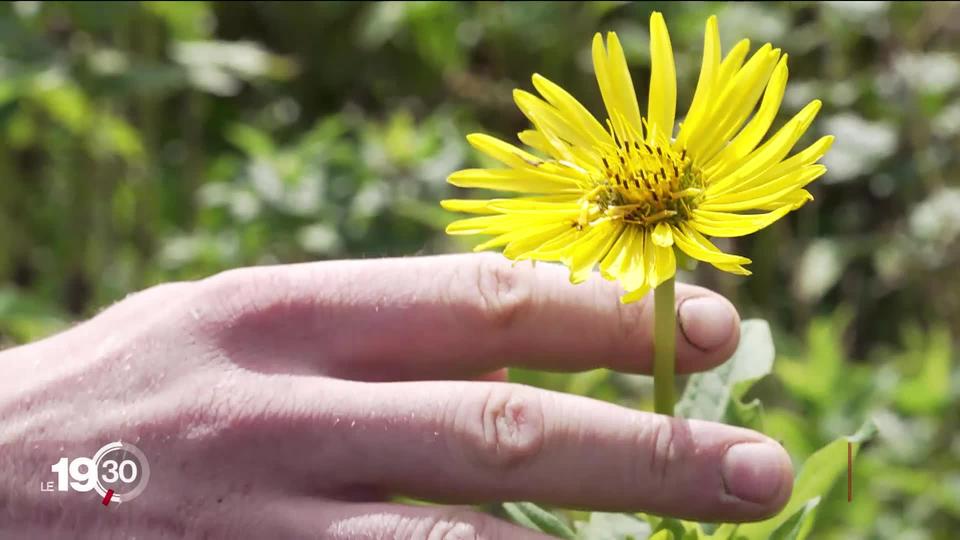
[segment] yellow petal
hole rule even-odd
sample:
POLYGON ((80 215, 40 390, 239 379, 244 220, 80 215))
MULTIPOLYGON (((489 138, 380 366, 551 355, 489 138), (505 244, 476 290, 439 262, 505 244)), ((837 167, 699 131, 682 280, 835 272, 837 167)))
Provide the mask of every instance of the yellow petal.
POLYGON ((634 302, 640 300, 646 296, 650 290, 649 286, 643 286, 629 292, 621 297, 620 300, 621 303, 626 304, 634 302))
POLYGON ((776 209, 785 206, 789 206, 791 210, 796 210, 798 209, 808 202, 814 200, 814 196, 806 190, 800 189, 782 197, 779 199, 770 203, 757 207, 757 210, 763 210, 767 211, 776 209))
POLYGON ((750 40, 744 39, 739 41, 720 63, 712 84, 709 101, 705 101, 702 115, 697 118, 696 124, 689 128, 689 134, 685 141, 692 157, 699 163, 703 163, 701 155, 714 138, 719 138, 720 134, 715 132, 722 115, 726 113, 726 109, 720 99, 734 76, 742 65, 750 46, 750 40))
POLYGON ((572 257, 572 252, 571 247, 589 231, 571 226, 566 231, 561 233, 545 243, 538 248, 518 256, 517 259, 522 260, 531 259, 549 261, 561 261, 568 263, 572 257))
POLYGON ((580 185, 577 179, 538 171, 522 171, 510 169, 467 169, 455 172, 448 177, 448 182, 459 187, 481 188, 504 191, 539 193, 551 193, 565 191, 580 191, 580 185))
POLYGON ((752 275, 752 272, 742 266, 734 264, 714 264, 715 267, 723 271, 734 274, 738 275, 747 276, 752 275))
POLYGON ((708 170, 706 174, 713 176, 728 174, 730 169, 709 170, 712 166, 725 164, 732 165, 738 160, 744 157, 755 148, 766 134, 773 122, 779 110, 785 90, 788 76, 787 55, 784 55, 775 69, 767 86, 759 109, 752 119, 727 147, 714 158, 713 162, 707 165, 708 170))
POLYGON ((616 96, 617 111, 625 117, 633 129, 639 131, 641 127, 641 117, 635 89, 623 49, 615 32, 609 32, 607 36, 608 70, 616 96))
POLYGON ((717 76, 717 84, 722 85, 718 88, 722 90, 732 79, 742 66, 750 47, 750 43, 749 39, 741 39, 735 45, 723 59, 719 68, 717 76))
POLYGON ((817 161, 828 151, 834 140, 834 136, 824 136, 808 147, 760 174, 736 184, 725 190, 713 190, 715 196, 735 189, 741 191, 754 188, 768 183, 782 177, 817 161))
POLYGON ((736 255, 725 253, 718 248, 706 238, 694 229, 688 225, 682 223, 674 232, 674 239, 678 247, 688 255, 696 259, 713 264, 748 264, 751 262, 748 258, 736 255))
POLYGON ((574 248, 574 252, 570 264, 570 281, 575 284, 585 281, 591 274, 595 266, 608 252, 613 244, 621 235, 624 225, 619 222, 606 221, 596 225, 580 240, 574 248))
POLYGON ((645 280, 645 268, 643 256, 643 239, 644 235, 641 229, 632 226, 626 228, 600 265, 601 275, 608 279, 618 279, 625 289, 632 290, 644 286, 645 280))
POLYGON ((713 197, 732 190, 742 188, 744 182, 764 172, 779 163, 790 151, 812 122, 822 104, 819 100, 814 100, 803 109, 762 146, 747 156, 737 165, 734 173, 721 180, 711 179, 707 189, 708 196, 713 197))
POLYGON ((671 226, 665 222, 660 221, 652 231, 651 238, 654 244, 663 247, 669 247, 673 245, 674 241, 671 226))
POLYGON ((473 147, 487 155, 504 164, 516 169, 527 169, 547 164, 544 160, 510 144, 488 135, 480 133, 473 133, 466 136, 468 141, 473 147))
POLYGON ((601 94, 601 96, 609 116, 616 110, 615 94, 610 79, 608 67, 607 55, 601 33, 595 33, 592 43, 592 57, 595 74, 601 94))
POLYGON ((513 93, 515 102, 526 117, 542 132, 546 135, 551 135, 564 140, 576 147, 593 148, 593 139, 581 129, 570 122, 553 106, 530 93, 517 89, 513 93))
POLYGON ((604 47, 603 40, 599 33, 594 36, 592 52, 594 68, 603 100, 608 113, 608 118, 614 118, 618 115, 623 115, 636 131, 640 131, 642 126, 636 94, 622 48, 614 32, 609 32, 607 38, 607 48, 604 47))
POLYGON ((504 213, 516 214, 539 213, 552 213, 562 215, 577 215, 582 208, 575 195, 559 197, 539 197, 504 199, 495 199, 488 202, 488 209, 504 213))
MULTIPOLYGON (((471 199, 450 199, 440 201, 441 207, 449 211, 479 214, 494 214, 500 212, 508 212, 513 209, 535 209, 542 203, 578 203, 581 194, 575 192, 556 195, 550 195, 504 199, 477 200, 471 199)), ((556 205, 548 205, 541 208, 556 209, 556 205)))
POLYGON ((671 277, 675 274, 676 266, 676 258, 672 247, 669 248, 657 246, 654 242, 651 236, 651 232, 647 230, 644 236, 644 259, 646 270, 646 281, 648 286, 655 287, 671 277))
MULTIPOLYGON (((547 242, 571 228, 568 222, 557 222, 553 223, 512 232, 495 239, 499 245, 507 245, 502 254, 508 258, 515 259, 526 253, 536 250, 547 242)), ((495 247, 492 240, 483 248, 495 247)), ((479 245, 476 250, 480 249, 479 245)))
POLYGON ((594 147, 573 147, 552 133, 535 130, 524 130, 518 134, 519 140, 532 148, 550 156, 556 161, 562 163, 568 168, 579 167, 586 171, 597 169, 597 155, 594 147))
POLYGON ((537 247, 556 235, 561 233, 567 228, 569 228, 569 224, 561 221, 552 221, 549 222, 520 227, 499 235, 474 247, 474 251, 482 251, 488 249, 500 247, 510 244, 515 251, 523 242, 531 242, 535 244, 531 249, 537 247), (541 237, 546 237, 541 240, 537 240, 541 237))
POLYGON ((649 121, 669 141, 673 134, 676 104, 676 73, 670 38, 665 22, 661 13, 655 12, 651 14, 650 25, 651 79, 649 91, 647 112, 649 121))
POLYGON ((826 167, 822 165, 811 165, 795 171, 776 180, 749 190, 732 192, 715 199, 709 199, 699 208, 712 211, 724 211, 728 212, 749 210, 759 208, 778 200, 805 186, 826 172, 826 167))
POLYGON ((558 159, 566 159, 566 154, 562 152, 558 153, 547 138, 539 130, 522 130, 518 135, 518 139, 526 145, 542 153, 558 159))
POLYGON ((539 74, 534 74, 532 78, 533 83, 538 92, 565 117, 569 119, 570 123, 582 130, 584 134, 592 138, 596 143, 605 144, 613 144, 610 135, 596 119, 581 103, 559 86, 539 74))
POLYGON ((709 119, 710 128, 702 133, 704 143, 698 149, 697 156, 702 164, 709 164, 718 151, 724 147, 733 135, 742 126, 756 106, 780 57, 780 49, 773 49, 769 44, 764 44, 725 87, 716 100, 714 107, 714 113, 709 119))
POLYGON ((636 235, 633 239, 634 247, 630 249, 627 265, 620 277, 620 282, 625 290, 634 290, 645 286, 646 280, 646 271, 645 262, 643 258, 642 243, 642 233, 636 235))
POLYGON ((708 107, 712 96, 715 92, 717 76, 721 58, 721 47, 716 16, 711 16, 706 24, 702 65, 695 93, 688 112, 681 126, 677 139, 677 148, 682 148, 691 132, 695 130, 708 107))
POLYGON ((606 279, 610 280, 619 279, 629 262, 630 253, 628 249, 637 230, 635 227, 627 227, 622 233, 601 262, 599 266, 601 275, 606 279))
POLYGON ((441 207, 449 211, 470 213, 477 214, 495 214, 497 212, 488 208, 489 200, 475 200, 453 199, 449 199, 440 201, 441 207))
POLYGON ((505 214, 467 218, 450 223, 446 228, 446 233, 453 235, 488 234, 494 235, 506 233, 521 228, 548 224, 560 221, 564 217, 549 213, 538 213, 534 214, 517 215, 505 214))
POLYGON ((700 209, 693 210, 692 226, 700 232, 711 236, 722 237, 736 237, 748 235, 768 226, 782 217, 792 209, 788 207, 783 207, 770 212, 758 214, 738 214, 719 212, 713 212, 700 209))

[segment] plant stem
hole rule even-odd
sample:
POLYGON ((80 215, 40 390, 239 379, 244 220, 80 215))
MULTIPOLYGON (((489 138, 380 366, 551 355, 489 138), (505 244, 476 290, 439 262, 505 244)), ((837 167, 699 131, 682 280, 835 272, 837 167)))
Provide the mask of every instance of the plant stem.
POLYGON ((654 295, 655 318, 654 323, 654 378, 655 412, 660 414, 673 415, 674 407, 674 383, 676 338, 675 333, 676 323, 674 278, 672 277, 655 288, 654 295))

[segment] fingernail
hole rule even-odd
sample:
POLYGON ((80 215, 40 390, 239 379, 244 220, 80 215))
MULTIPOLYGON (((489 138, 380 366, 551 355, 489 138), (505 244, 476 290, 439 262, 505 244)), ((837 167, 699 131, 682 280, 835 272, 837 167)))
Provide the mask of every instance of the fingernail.
POLYGON ((729 448, 722 459, 721 473, 726 491, 737 498, 754 503, 769 503, 779 495, 783 486, 785 474, 784 470, 788 459, 783 449, 775 445, 767 443, 740 443, 729 448))
POLYGON ((717 348, 728 341, 734 329, 734 312, 730 305, 717 298, 711 297, 700 297, 687 299, 681 303, 679 309, 680 330, 689 342, 700 349, 707 350, 717 348))

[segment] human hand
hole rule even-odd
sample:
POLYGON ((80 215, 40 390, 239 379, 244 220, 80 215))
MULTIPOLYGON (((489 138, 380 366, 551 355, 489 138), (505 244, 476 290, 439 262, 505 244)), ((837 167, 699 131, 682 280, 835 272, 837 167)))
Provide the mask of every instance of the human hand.
MULTIPOLYGON (((383 502, 394 493, 454 504, 523 500, 609 511, 644 511, 702 520, 740 521, 767 517, 787 503, 793 481, 789 457, 777 443, 758 433, 719 424, 659 416, 593 400, 504 382, 504 366, 573 371, 603 367, 632 372, 650 371, 652 302, 620 305, 618 286, 597 278, 571 287, 562 267, 512 265, 498 256, 473 255, 317 263, 232 270, 198 282, 164 284, 131 296, 84 323, 51 338, 0 353, 0 534, 28 538, 193 537, 430 538, 543 538, 538 534, 459 507, 407 506, 383 502), (90 456, 105 443, 119 439, 137 444, 153 469, 148 487, 134 502, 104 508, 95 497, 38 491, 36 484, 51 477, 50 466, 63 456, 90 456)), ((730 303, 706 289, 679 285, 678 371, 706 370, 728 358, 738 342, 737 313, 730 303)))

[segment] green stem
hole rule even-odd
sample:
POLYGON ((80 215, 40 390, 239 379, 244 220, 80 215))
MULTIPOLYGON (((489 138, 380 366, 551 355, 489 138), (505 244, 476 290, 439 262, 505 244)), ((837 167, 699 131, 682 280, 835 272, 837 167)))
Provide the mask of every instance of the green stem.
POLYGON ((655 288, 654 295, 655 312, 654 331, 655 335, 654 344, 654 378, 655 412, 667 415, 673 415, 675 401, 674 396, 675 350, 676 338, 675 334, 676 322, 674 281, 672 277, 655 288))

